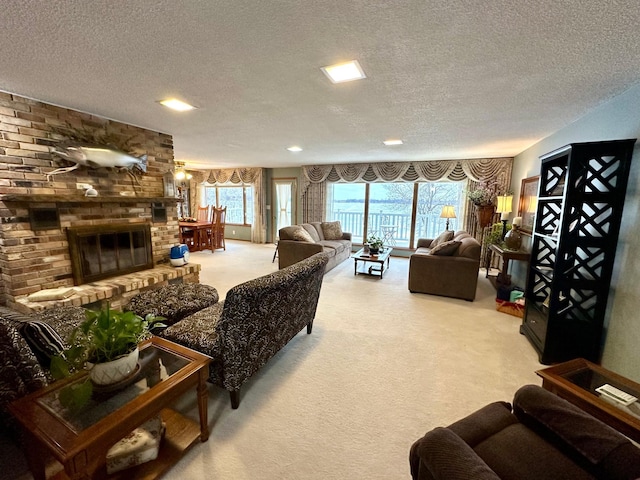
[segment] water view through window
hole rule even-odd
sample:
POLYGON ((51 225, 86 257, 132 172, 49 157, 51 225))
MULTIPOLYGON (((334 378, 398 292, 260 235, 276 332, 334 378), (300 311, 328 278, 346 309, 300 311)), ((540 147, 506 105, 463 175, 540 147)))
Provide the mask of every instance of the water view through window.
POLYGON ((386 246, 414 248, 410 239, 427 238, 434 238, 445 229, 446 219, 439 217, 444 205, 453 205, 457 218, 450 219, 449 230, 460 230, 466 203, 464 193, 467 182, 429 182, 425 183, 337 183, 328 185, 327 198, 327 221, 340 220, 343 231, 352 233, 353 243, 363 243, 366 237, 374 235, 383 239, 386 246))

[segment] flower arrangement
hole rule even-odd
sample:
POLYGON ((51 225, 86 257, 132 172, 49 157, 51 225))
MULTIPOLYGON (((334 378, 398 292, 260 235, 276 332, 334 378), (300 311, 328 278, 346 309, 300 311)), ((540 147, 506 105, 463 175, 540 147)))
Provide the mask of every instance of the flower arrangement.
POLYGON ((477 206, 491 206, 494 204, 497 193, 497 184, 494 182, 480 181, 476 189, 467 192, 467 196, 469 200, 477 206))

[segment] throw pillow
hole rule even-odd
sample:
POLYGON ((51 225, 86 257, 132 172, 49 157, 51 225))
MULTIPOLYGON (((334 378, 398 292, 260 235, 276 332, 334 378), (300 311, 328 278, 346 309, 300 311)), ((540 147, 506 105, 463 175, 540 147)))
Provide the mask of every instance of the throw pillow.
POLYGON ((443 232, 431 242, 429 248, 433 248, 442 243, 445 242, 449 241, 453 239, 454 233, 455 232, 447 230, 443 232))
POLYGON ((325 240, 339 240, 343 238, 343 233, 341 227, 340 221, 336 221, 334 222, 323 222, 321 226, 325 240))
POLYGON ((291 236, 294 240, 315 243, 313 239, 309 233, 304 229, 304 228, 300 227, 298 228, 292 232, 291 236))
POLYGON ((451 241, 444 242, 431 249, 430 253, 431 255, 446 256, 451 256, 455 254, 462 242, 453 240, 449 240, 451 241))
POLYGON ((64 343, 56 331, 47 323, 39 321, 31 321, 23 324, 20 328, 20 333, 26 341, 35 355, 39 362, 44 367, 49 368, 51 361, 51 357, 58 354, 65 349, 64 343))

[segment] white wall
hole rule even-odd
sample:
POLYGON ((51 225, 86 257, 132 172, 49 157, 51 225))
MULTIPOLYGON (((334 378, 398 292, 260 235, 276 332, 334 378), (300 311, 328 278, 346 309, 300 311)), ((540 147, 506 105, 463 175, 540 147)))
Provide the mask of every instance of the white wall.
MULTIPOLYGON (((608 307, 602 365, 640 383, 640 238, 638 226, 640 221, 640 146, 636 142, 631 169, 613 275, 608 307)), ((640 84, 634 87, 597 108, 577 121, 537 143, 515 157, 512 179, 514 198, 519 198, 520 183, 523 178, 539 174, 540 168, 539 156, 570 143, 589 141, 601 141, 640 137, 640 84)))

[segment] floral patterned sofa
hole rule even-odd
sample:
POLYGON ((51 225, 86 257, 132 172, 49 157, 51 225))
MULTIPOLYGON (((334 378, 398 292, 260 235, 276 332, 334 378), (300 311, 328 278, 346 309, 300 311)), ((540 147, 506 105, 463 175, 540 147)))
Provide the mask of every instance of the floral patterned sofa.
POLYGON ((230 392, 232 408, 238 408, 240 400, 240 389, 244 382, 256 372, 297 334, 306 327, 307 333, 311 333, 322 282, 328 259, 327 254, 319 253, 278 271, 238 285, 229 290, 224 301, 195 313, 163 331, 160 335, 170 340, 211 356, 213 360, 210 366, 210 381, 230 392))

